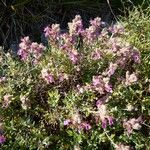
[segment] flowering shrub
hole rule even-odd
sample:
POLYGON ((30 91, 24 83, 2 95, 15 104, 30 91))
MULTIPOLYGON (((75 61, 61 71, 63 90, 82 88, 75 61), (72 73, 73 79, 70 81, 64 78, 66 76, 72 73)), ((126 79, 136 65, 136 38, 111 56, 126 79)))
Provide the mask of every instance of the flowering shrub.
POLYGON ((68 24, 69 31, 62 34, 58 24, 54 24, 45 28, 44 32, 50 46, 46 48, 42 45, 31 41, 28 37, 24 37, 19 45, 18 58, 14 58, 7 54, 1 54, 0 81, 0 97, 1 103, 0 114, 2 127, 0 126, 1 135, 0 136, 0 143, 3 148, 24 149, 87 149, 110 149, 122 150, 146 148, 148 142, 146 140, 148 133, 144 132, 148 130, 148 110, 143 103, 147 103, 147 81, 141 83, 142 79, 140 67, 142 62, 142 55, 138 49, 125 40, 127 35, 124 28, 119 23, 111 27, 107 27, 98 17, 90 21, 90 27, 84 28, 81 17, 78 14, 73 21, 68 24), (145 89, 142 91, 144 85, 145 89))

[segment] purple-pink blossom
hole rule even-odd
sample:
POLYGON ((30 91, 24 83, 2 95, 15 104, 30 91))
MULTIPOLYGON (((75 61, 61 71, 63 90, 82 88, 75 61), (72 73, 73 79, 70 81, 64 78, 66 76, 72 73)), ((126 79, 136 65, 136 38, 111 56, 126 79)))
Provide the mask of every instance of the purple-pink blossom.
POLYGON ((135 63, 140 63, 141 61, 140 52, 136 49, 134 48, 133 50, 132 57, 135 63))
POLYGON ((59 81, 59 82, 63 82, 64 80, 68 80, 68 75, 64 73, 59 73, 58 77, 59 81))
POLYGON ((102 127, 104 130, 107 126, 107 119, 105 117, 102 121, 102 127))
POLYGON ((108 95, 102 97, 96 101, 96 106, 97 108, 101 107, 101 105, 105 103, 108 99, 108 95))
POLYGON ((129 74, 129 71, 127 71, 126 74, 126 78, 125 85, 129 86, 130 85, 136 82, 138 79, 135 73, 129 74))
POLYGON ((115 146, 115 150, 130 150, 130 146, 119 143, 120 144, 118 144, 115 146))
POLYGON ((0 77, 0 83, 4 83, 7 79, 6 77, 0 77))
POLYGON ((101 120, 102 124, 102 128, 105 129, 109 123, 109 126, 112 126, 114 124, 114 120, 112 116, 107 116, 101 120))
POLYGON ((109 28, 109 31, 114 34, 123 34, 124 32, 124 27, 120 24, 116 24, 109 28))
POLYGON ((96 115, 97 122, 99 119, 101 122, 102 128, 105 129, 109 123, 109 126, 112 126, 114 123, 114 118, 111 116, 109 114, 107 110, 107 108, 105 104, 101 101, 97 101, 97 107, 98 111, 96 115))
POLYGON ((75 50, 73 50, 69 52, 68 55, 72 63, 75 64, 77 63, 79 59, 79 55, 77 51, 75 50))
POLYGON ((109 77, 113 75, 115 72, 118 66, 116 63, 112 63, 112 61, 109 65, 109 67, 106 72, 105 74, 109 77))
POLYGON ((131 134, 133 130, 133 129, 138 130, 140 130, 142 121, 142 117, 141 116, 139 117, 136 119, 137 118, 132 118, 128 120, 126 118, 123 122, 123 127, 126 129, 127 133, 127 134, 131 134))
POLYGON ((21 38, 21 43, 19 45, 18 55, 20 56, 23 61, 27 61, 31 59, 31 55, 32 56, 32 60, 31 61, 33 62, 35 62, 33 61, 38 62, 38 60, 41 56, 42 53, 45 48, 43 45, 44 44, 39 44, 35 42, 32 43, 29 38, 28 35, 26 38, 25 36, 22 40, 21 38))
POLYGON ((8 94, 6 94, 5 96, 4 94, 2 105, 3 108, 8 108, 8 107, 10 104, 12 99, 12 95, 8 94))
POLYGON ((82 35, 84 39, 84 41, 89 43, 92 42, 97 39, 100 34, 100 28, 101 30, 100 24, 101 26, 101 19, 99 17, 95 18, 95 19, 90 21, 91 27, 90 25, 88 29, 87 27, 82 33, 82 35))
POLYGON ((66 119, 65 121, 64 119, 64 125, 67 126, 71 123, 71 120, 70 119, 66 119))
POLYGON ((93 60, 97 60, 102 58, 102 53, 97 49, 91 53, 91 57, 93 60))
POLYGON ((105 78, 100 75, 98 76, 93 76, 92 83, 94 91, 95 90, 102 94, 106 92, 111 93, 112 93, 112 87, 109 83, 110 78, 109 80, 109 78, 105 78))
POLYGON ((112 116, 108 116, 107 119, 110 126, 112 126, 114 123, 114 118, 112 116))
POLYGON ((101 18, 97 17, 95 18, 93 19, 95 20, 90 20, 90 23, 92 26, 99 27, 101 26, 101 18))
POLYGON ((83 29, 83 27, 82 20, 80 15, 76 15, 74 19, 73 18, 72 22, 68 23, 69 31, 70 35, 73 36, 77 36, 82 33, 83 29))
POLYGON ((0 144, 2 144, 6 141, 6 137, 3 136, 5 135, 0 135, 0 144))
POLYGON ((44 29, 45 37, 46 37, 53 42, 55 42, 59 39, 60 31, 60 25, 58 24, 52 24, 50 28, 49 26, 44 29))
POLYGON ((55 81, 54 80, 54 76, 51 74, 53 73, 49 73, 51 72, 47 69, 42 69, 41 74, 43 79, 48 83, 54 83, 55 81))
POLYGON ((82 122, 79 126, 80 129, 90 130, 91 129, 91 125, 90 124, 86 122, 82 122))

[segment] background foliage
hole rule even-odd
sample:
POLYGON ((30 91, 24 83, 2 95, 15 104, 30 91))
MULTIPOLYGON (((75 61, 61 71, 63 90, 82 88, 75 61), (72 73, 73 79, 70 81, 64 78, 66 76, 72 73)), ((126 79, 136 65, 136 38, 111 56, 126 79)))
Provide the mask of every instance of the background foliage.
POLYGON ((121 11, 123 7, 123 5, 133 7, 133 5, 141 5, 143 2, 145 7, 146 6, 148 5, 148 0, 142 1, 144 0, 131 0, 133 1, 125 0, 116 0, 110 0, 112 1, 106 0, 96 0, 92 1, 88 0, 80 0, 76 1, 68 0, 32 0, 1 0, 0 5, 0 41, 0 45, 5 46, 5 49, 8 50, 8 48, 17 49, 17 44, 19 43, 19 39, 23 36, 28 35, 37 41, 39 41, 42 39, 40 37, 44 27, 48 24, 50 23, 51 24, 55 22, 60 23, 64 30, 65 28, 66 30, 66 23, 72 19, 76 14, 80 14, 84 20, 87 25, 89 19, 98 16, 102 17, 103 20, 109 23, 111 23, 114 19, 114 15, 120 14, 121 11), (112 14, 112 10, 113 12, 115 14, 112 14))

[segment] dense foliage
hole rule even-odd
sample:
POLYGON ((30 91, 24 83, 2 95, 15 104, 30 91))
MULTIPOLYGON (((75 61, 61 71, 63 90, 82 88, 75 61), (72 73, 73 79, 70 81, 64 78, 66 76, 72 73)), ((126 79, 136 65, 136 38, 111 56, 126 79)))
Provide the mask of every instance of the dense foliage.
MULTIPOLYGON (((61 32, 59 24, 53 24, 45 28, 44 33, 48 40, 48 48, 42 45, 32 41, 27 37, 22 38, 19 45, 18 58, 11 56, 9 53, 0 55, 0 136, 0 141, 2 149, 40 149, 58 149, 62 150, 67 149, 76 149, 74 150, 85 149, 109 149, 124 150, 133 149, 140 150, 149 148, 149 82, 150 63, 148 54, 150 45, 149 13, 145 14, 135 10, 129 18, 124 20, 122 24, 118 23, 109 27, 98 17, 90 21, 90 27, 84 28, 81 17, 78 14, 68 25, 69 31, 64 33, 61 32), (142 19, 138 16, 142 14, 142 19)), ((149 7, 146 12, 150 12, 149 7)))

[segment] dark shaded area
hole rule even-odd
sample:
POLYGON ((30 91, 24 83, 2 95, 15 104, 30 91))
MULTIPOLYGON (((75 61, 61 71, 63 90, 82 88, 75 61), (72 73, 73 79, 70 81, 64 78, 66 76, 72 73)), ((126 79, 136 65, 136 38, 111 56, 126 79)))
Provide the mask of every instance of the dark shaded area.
MULTIPOLYGON (((86 0, 81 0, 77 1, 71 0, 41 0, 0 0, 0 46, 4 46, 5 50, 12 49, 18 49, 17 45, 19 42, 20 38, 27 35, 31 37, 31 39, 40 42, 41 40, 41 35, 45 26, 49 24, 56 23, 60 23, 63 30, 67 28, 67 23, 73 19, 76 14, 80 14, 84 21, 84 25, 86 26, 89 20, 97 16, 101 17, 104 22, 110 23, 116 19, 115 16, 122 14, 123 15, 122 11, 124 7, 128 6, 133 7, 133 4, 138 5, 142 5, 143 0, 130 0, 134 3, 128 2, 128 0, 123 0, 123 4, 120 0, 92 0, 94 1, 86 0)), ((148 0, 145 0, 143 7, 146 7, 148 4, 148 0)))

